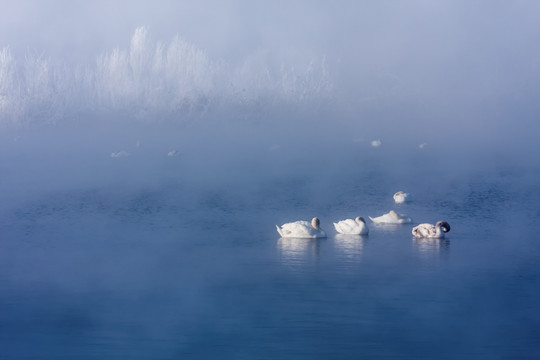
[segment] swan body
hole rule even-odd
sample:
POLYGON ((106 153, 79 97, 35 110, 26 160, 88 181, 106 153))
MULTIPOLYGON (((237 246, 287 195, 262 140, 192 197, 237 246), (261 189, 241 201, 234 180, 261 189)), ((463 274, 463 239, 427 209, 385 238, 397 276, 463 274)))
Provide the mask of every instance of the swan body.
POLYGON ((320 227, 320 222, 318 218, 314 217, 311 222, 305 221, 297 221, 289 223, 284 224, 280 227, 276 224, 276 228, 281 237, 286 238, 325 238, 326 234, 324 230, 320 227))
POLYGON ((123 151, 114 152, 110 154, 110 157, 113 158, 121 158, 130 156, 130 153, 126 151, 122 150, 123 151))
POLYGON ((410 194, 403 191, 397 191, 393 196, 393 198, 396 204, 399 204, 404 203, 410 200, 410 194))
POLYGON ((371 146, 374 147, 380 147, 382 143, 383 142, 379 139, 371 141, 371 146))
POLYGON ((333 224, 337 232, 341 234, 356 235, 366 235, 370 232, 364 219, 360 216, 353 219, 345 219, 333 224))
POLYGON ((381 216, 373 218, 374 217, 368 217, 375 223, 396 224, 400 224, 411 223, 412 219, 408 216, 403 214, 399 214, 397 213, 393 210, 392 209, 389 213, 381 215, 381 216))
POLYGON ((412 233, 414 237, 421 238, 444 238, 445 234, 450 231, 450 226, 447 222, 443 221, 438 221, 435 225, 424 223, 417 226, 412 229, 412 233))

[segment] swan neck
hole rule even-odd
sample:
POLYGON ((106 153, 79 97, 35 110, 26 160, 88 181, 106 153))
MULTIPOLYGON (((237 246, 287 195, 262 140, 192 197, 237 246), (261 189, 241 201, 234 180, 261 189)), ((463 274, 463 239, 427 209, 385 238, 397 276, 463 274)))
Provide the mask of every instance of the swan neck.
POLYGON ((313 218, 311 222, 312 227, 316 230, 318 231, 319 230, 319 226, 320 222, 319 222, 318 218, 313 218))

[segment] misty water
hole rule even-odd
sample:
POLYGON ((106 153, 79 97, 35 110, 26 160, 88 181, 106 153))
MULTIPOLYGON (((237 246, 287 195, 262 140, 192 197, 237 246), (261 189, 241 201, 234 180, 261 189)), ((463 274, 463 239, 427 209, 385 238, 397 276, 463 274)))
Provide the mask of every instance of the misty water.
POLYGON ((540 214, 540 122, 539 4, 532 1, 343 2, 161 1, 28 1, 4 2, 0 16, 0 359, 540 359, 540 246, 536 228, 540 214), (384 226, 368 222, 368 237, 336 236, 332 222, 348 218, 378 216, 393 209, 414 219, 412 224, 384 226), (322 239, 280 239, 275 226, 317 216, 329 237, 322 239), (414 239, 411 232, 414 225, 445 220, 452 226, 445 239, 414 239), (405 190, 413 196, 410 203, 395 205, 392 194, 405 190))
POLYGON ((245 125, 241 121, 235 125, 134 125, 57 127, 3 133, 1 157, 0 254, 0 355, 7 359, 155 359, 202 358, 248 359, 261 358, 300 359, 356 358, 477 359, 534 358, 539 356, 540 291, 538 287, 540 248, 535 226, 540 198, 536 170, 510 162, 502 164, 475 161, 468 167, 464 158, 453 163, 434 149, 396 146, 383 142, 379 148, 360 140, 337 141, 340 135, 325 128, 281 138, 268 125, 245 125), (415 224, 384 226, 368 222, 370 233, 364 237, 337 237, 331 223, 339 219, 380 215, 392 209, 411 216, 415 224), (318 216, 329 237, 325 239, 280 239, 274 225, 318 216), (445 220, 453 227, 444 239, 413 239, 411 229, 417 223, 445 220), (414 195, 410 203, 395 205, 392 194, 403 189, 414 195), (121 150, 130 156, 110 157, 121 150))

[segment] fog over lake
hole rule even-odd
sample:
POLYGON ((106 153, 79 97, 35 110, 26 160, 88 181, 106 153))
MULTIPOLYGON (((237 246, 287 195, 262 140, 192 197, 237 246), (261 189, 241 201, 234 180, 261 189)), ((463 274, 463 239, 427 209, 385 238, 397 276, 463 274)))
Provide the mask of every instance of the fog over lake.
POLYGON ((540 27, 537 17, 540 5, 532 1, 285 2, 239 1, 96 1, 88 2, 23 0, 3 3, 0 24, 0 359, 132 359, 223 358, 338 359, 361 358, 427 359, 532 359, 540 357, 540 292, 538 288, 540 251, 534 225, 540 215, 539 161, 540 27), (319 239, 280 238, 275 225, 318 217, 328 237, 319 239), (446 220, 452 227, 443 239, 415 238, 410 232, 415 225, 446 220), (331 223, 360 216, 367 220, 369 236, 340 236, 331 223), (369 221, 392 210, 411 217, 411 224, 385 225, 369 221), (391 196, 399 190, 410 192, 412 201, 397 205, 391 196))

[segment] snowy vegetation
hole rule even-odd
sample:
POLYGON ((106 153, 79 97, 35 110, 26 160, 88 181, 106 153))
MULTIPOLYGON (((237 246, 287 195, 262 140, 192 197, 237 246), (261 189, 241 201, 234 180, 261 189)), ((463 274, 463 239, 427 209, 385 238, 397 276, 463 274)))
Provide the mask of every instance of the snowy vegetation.
POLYGON ((239 66, 232 67, 223 61, 212 59, 202 50, 178 36, 167 42, 155 42, 145 27, 139 27, 135 31, 128 49, 116 49, 99 55, 93 65, 73 64, 63 64, 55 62, 36 52, 28 52, 23 61, 15 59, 8 46, 0 50, 0 122, 6 124, 55 123, 64 119, 91 112, 116 111, 142 118, 160 116, 178 119, 178 115, 197 112, 203 112, 214 106, 248 107, 255 104, 304 104, 331 98, 333 83, 323 58, 306 62, 305 68, 298 71, 292 66, 283 63, 277 71, 269 63, 268 56, 263 52, 247 57, 239 66))

